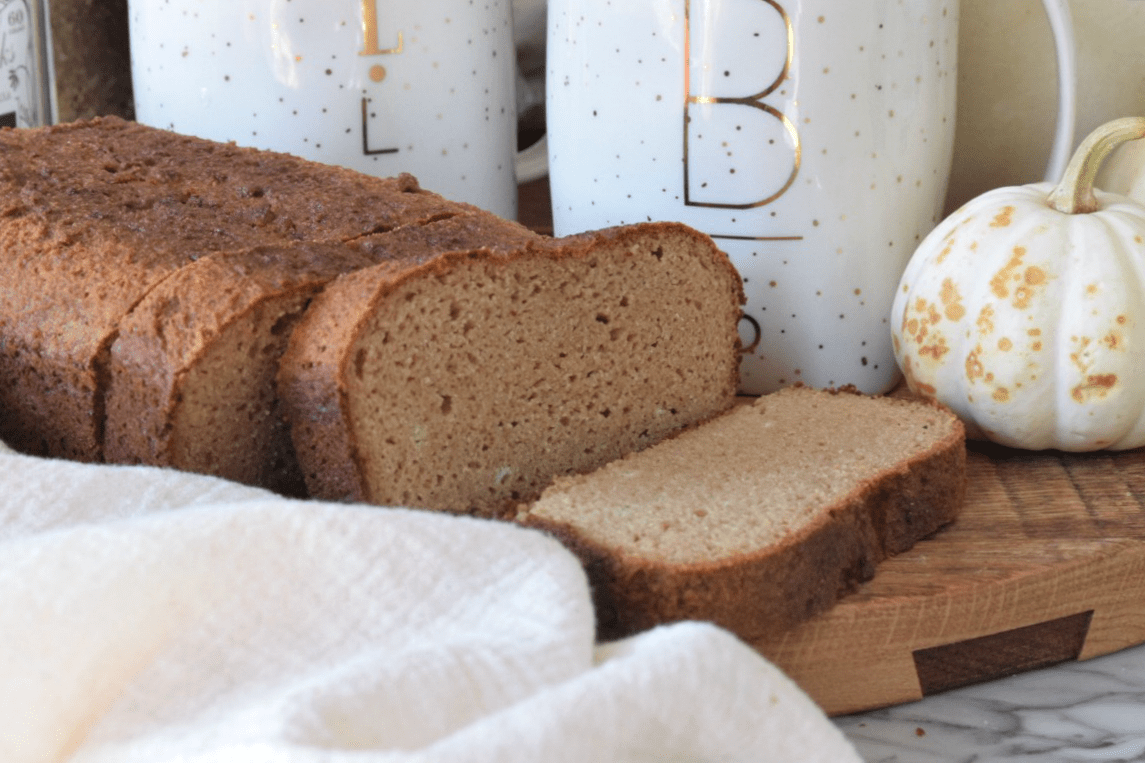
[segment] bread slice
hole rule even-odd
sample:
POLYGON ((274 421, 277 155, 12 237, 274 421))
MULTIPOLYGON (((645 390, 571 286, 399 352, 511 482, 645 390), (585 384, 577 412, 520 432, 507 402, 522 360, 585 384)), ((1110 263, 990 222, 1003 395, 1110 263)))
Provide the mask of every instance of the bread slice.
POLYGON ((90 461, 103 460, 104 411, 110 350, 123 319, 149 292, 178 269, 210 254, 301 242, 343 242, 473 208, 422 191, 411 177, 381 179, 288 156, 195 139, 110 117, 45 128, 0 131, 0 411, 0 437, 20 451, 90 461))
MULTIPOLYGON (((314 496, 496 516, 512 515, 516 502, 535 499, 555 475, 589 470, 722 412, 734 405, 739 363, 737 324, 743 297, 740 277, 710 239, 679 224, 645 224, 557 240, 501 229, 483 244, 438 251, 414 266, 393 260, 339 278, 314 299, 292 334, 280 367, 279 390, 309 491, 314 496)), ((418 256, 417 241, 400 246, 406 256, 418 256)), ((485 234, 461 237, 473 243, 485 234)))
POLYGON ((112 462, 163 465, 222 477, 296 496, 306 494, 287 428, 278 410, 274 377, 292 327, 315 294, 337 275, 373 264, 373 259, 359 249, 344 245, 298 244, 211 254, 181 268, 157 285, 122 322, 111 352, 106 411, 105 459, 112 462))
POLYGON ((965 491, 965 442, 962 424, 946 410, 924 402, 797 387, 771 394, 649 449, 614 462, 591 474, 560 479, 518 516, 522 523, 552 532, 583 559, 593 589, 601 637, 616 638, 671 621, 694 619, 716 622, 747 639, 775 635, 832 606, 839 596, 872 577, 880 560, 906 550, 957 517, 965 491))

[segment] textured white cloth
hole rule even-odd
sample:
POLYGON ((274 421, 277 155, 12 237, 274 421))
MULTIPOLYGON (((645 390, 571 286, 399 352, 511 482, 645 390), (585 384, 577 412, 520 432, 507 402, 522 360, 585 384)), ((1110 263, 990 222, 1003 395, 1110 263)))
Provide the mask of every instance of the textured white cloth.
POLYGON ((583 573, 575 559, 549 537, 509 525, 406 510, 291 501, 224 481, 159 469, 84 465, 18 456, 0 447, 0 762, 59 761, 133 763, 369 763, 385 761, 605 762, 612 761, 859 761, 851 746, 813 704, 776 669, 728 633, 693 622, 661 628, 615 644, 594 645, 591 605, 583 573))

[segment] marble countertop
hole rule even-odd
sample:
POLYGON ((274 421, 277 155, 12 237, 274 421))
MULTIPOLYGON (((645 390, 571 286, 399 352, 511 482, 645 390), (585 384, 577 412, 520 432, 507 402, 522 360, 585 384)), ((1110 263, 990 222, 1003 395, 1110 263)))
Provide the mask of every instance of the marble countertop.
POLYGON ((1082 662, 1073 662, 929 697, 914 703, 834 719, 867 763, 957 763, 1020 762, 1145 761, 1145 645, 1082 662))

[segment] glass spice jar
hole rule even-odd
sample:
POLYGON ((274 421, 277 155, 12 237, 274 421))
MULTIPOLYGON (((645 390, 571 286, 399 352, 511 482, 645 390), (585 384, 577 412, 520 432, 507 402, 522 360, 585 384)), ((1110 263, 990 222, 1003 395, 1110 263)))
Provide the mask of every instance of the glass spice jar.
POLYGON ((46 0, 0 0, 0 127, 34 127, 52 123, 54 119, 52 57, 46 0))

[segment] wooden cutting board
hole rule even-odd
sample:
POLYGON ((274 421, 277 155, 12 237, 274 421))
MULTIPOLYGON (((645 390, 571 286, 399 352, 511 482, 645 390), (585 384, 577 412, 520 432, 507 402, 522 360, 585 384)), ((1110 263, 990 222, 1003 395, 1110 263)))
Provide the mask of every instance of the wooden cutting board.
POLYGON ((829 714, 837 715, 911 701, 950 689, 1071 660, 1087 659, 1145 642, 1145 449, 1123 453, 1071 454, 1016 451, 982 443, 969 443, 967 500, 957 522, 909 551, 880 564, 874 579, 824 614, 779 638, 752 644, 806 690, 829 714))
MULTIPOLYGON (((1091 658, 1145 642, 1145 449, 1119 454, 1031 453, 971 442, 968 463, 968 493, 963 513, 957 522, 915 548, 880 565, 874 579, 826 613, 776 639, 752 644, 780 667, 833 716, 916 700, 942 691, 1071 660, 1091 658)), ((551 204, 547 179, 520 186, 520 221, 538 232, 552 234, 551 204)))

